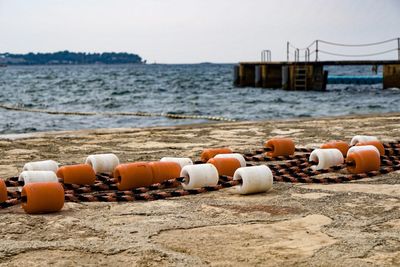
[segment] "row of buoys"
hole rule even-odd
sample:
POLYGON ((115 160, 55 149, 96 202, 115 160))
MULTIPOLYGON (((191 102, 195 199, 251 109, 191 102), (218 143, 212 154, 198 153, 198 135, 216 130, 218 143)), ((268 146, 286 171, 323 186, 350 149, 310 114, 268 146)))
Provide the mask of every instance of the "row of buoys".
MULTIPOLYGON (((65 184, 84 185, 92 185, 96 179, 96 174, 109 174, 115 178, 118 189, 122 191, 156 184, 171 179, 183 177, 181 184, 184 189, 192 189, 217 185, 221 176, 231 176, 234 181, 238 181, 238 193, 245 194, 264 192, 271 188, 273 180, 272 174, 267 166, 257 166, 247 167, 244 158, 240 154, 232 153, 211 158, 207 163, 194 165, 190 159, 184 158, 165 157, 158 162, 137 162, 120 164, 118 157, 113 154, 105 154, 91 155, 87 157, 85 164, 70 165, 59 167, 57 162, 50 160, 26 163, 18 179, 24 183, 21 192, 22 207, 28 213, 45 213, 58 211, 62 208, 64 201, 64 189, 59 179, 65 184)), ((0 189, 0 202, 7 200, 7 189, 3 180, 0 189)))
MULTIPOLYGON (((336 165, 338 165, 346 163, 348 170, 352 173, 360 173, 367 172, 379 169, 380 165, 380 156, 385 154, 385 149, 382 143, 374 136, 367 136, 357 135, 352 138, 350 145, 343 141, 332 141, 321 145, 320 149, 314 149, 309 156, 309 161, 316 164, 311 167, 316 170, 326 169, 336 165)), ((268 157, 278 157, 294 155, 295 151, 295 145, 292 139, 286 138, 274 138, 267 141, 264 145, 264 150, 268 157)), ((229 148, 220 148, 218 149, 209 149, 204 152, 201 157, 203 161, 208 160, 215 155, 222 153, 233 153, 229 148)))
MULTIPOLYGON (((64 203, 64 189, 63 184, 84 185, 91 185, 95 183, 97 174, 108 174, 114 178, 118 189, 122 191, 142 187, 147 187, 167 180, 180 178, 181 186, 186 190, 217 185, 221 176, 227 176, 238 182, 237 192, 241 194, 250 194, 268 191, 272 187, 273 175, 267 165, 253 166, 248 166, 244 157, 228 148, 219 148, 215 149, 205 149, 201 155, 202 164, 194 164, 190 158, 163 157, 159 162, 147 162, 121 163, 115 154, 100 154, 88 156, 84 164, 70 165, 59 167, 58 163, 52 160, 33 162, 25 164, 18 180, 22 182, 21 195, 22 207, 28 213, 41 213, 54 212, 60 210, 64 203)), ((320 149, 315 149, 309 156, 309 161, 313 163, 312 167, 316 170, 326 169, 336 165, 345 164, 350 173, 363 173, 380 169, 380 155, 385 154, 385 149, 375 136, 356 136, 351 140, 350 145, 342 141, 333 141, 322 145, 320 149)), ((295 154, 295 145, 292 139, 286 138, 273 138, 264 143, 264 151, 270 157, 288 156, 295 154)), ((0 203, 6 201, 8 192, 4 181, 0 178, 0 203)))
POLYGON ((318 170, 327 169, 334 166, 344 164, 346 165, 349 172, 354 174, 363 173, 379 170, 380 166, 380 154, 376 150, 375 146, 365 146, 355 150, 349 153, 345 160, 342 154, 338 149, 317 149, 312 152, 310 156, 310 161, 314 162, 317 164, 312 166, 313 169, 318 170))
POLYGON ((369 136, 357 135, 352 138, 350 145, 342 141, 334 141, 321 145, 321 149, 315 149, 310 156, 310 161, 318 163, 312 167, 317 170, 326 169, 336 165, 345 164, 349 172, 355 174, 379 170, 380 166, 380 156, 385 155, 385 149, 382 143, 374 136, 369 136))

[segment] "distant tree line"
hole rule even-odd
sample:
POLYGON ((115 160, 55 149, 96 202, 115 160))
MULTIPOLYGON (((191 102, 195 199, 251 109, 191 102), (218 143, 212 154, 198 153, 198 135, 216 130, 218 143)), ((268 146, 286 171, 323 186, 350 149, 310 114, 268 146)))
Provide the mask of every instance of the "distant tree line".
POLYGON ((78 53, 66 51, 59 51, 61 52, 49 53, 39 53, 17 54, 6 53, 0 54, 0 64, 15 65, 35 65, 52 64, 56 65, 61 64, 138 64, 145 63, 139 55, 127 53, 117 53, 113 52, 99 53, 78 53))

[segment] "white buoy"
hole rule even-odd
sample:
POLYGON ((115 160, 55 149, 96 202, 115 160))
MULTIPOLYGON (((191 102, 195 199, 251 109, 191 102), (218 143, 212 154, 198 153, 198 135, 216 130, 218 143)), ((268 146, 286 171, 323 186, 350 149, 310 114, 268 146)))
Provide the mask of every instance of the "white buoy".
POLYGON ((181 167, 182 168, 188 165, 193 165, 193 163, 191 159, 190 158, 186 158, 170 157, 164 157, 159 161, 164 162, 173 162, 178 163, 181 167))
MULTIPOLYGON (((24 183, 25 184, 43 182, 59 182, 57 175, 52 171, 22 171, 19 176, 18 181, 23 181, 24 183)), ((19 187, 18 188, 21 192, 22 188, 23 187, 19 187)))
POLYGON ((233 180, 242 180, 241 185, 237 185, 237 190, 239 194, 249 194, 265 192, 271 189, 273 184, 273 175, 270 169, 264 165, 259 166, 245 167, 238 168, 234 175, 233 180))
POLYGON ((367 145, 365 146, 354 146, 349 149, 347 153, 347 157, 350 153, 357 151, 370 150, 376 151, 376 152, 380 157, 380 153, 378 149, 378 148, 372 145, 367 145))
POLYGON ((350 143, 350 146, 354 146, 358 143, 360 143, 372 141, 378 141, 378 138, 375 136, 358 135, 357 135, 353 137, 350 143))
POLYGON ((214 157, 215 158, 234 158, 238 160, 239 160, 241 167, 246 167, 246 161, 245 159, 241 154, 237 153, 230 153, 228 154, 219 154, 214 157))
POLYGON ((318 162, 318 164, 311 167, 315 170, 327 169, 328 168, 333 166, 342 164, 344 163, 344 159, 343 155, 340 150, 336 149, 315 149, 310 155, 309 160, 311 161, 318 162))
POLYGON ((118 158, 115 154, 105 154, 89 155, 86 160, 85 163, 91 165, 95 172, 96 173, 102 173, 111 174, 114 170, 117 165, 119 165, 120 162, 118 158))
POLYGON ((190 189, 199 188, 207 186, 214 186, 218 184, 219 177, 218 172, 215 166, 211 164, 200 164, 198 165, 188 165, 182 168, 180 175, 182 177, 185 179, 182 185, 184 189, 190 189))
POLYGON ((39 161, 26 163, 23 168, 23 171, 51 171, 55 173, 56 173, 58 169, 58 165, 59 165, 56 161, 52 160, 46 160, 44 161, 39 161))

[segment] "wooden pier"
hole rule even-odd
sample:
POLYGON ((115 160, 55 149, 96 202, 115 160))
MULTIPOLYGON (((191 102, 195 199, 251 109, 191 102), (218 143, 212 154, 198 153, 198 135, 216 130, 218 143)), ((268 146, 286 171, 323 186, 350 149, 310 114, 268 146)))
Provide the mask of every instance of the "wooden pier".
POLYGON ((358 61, 342 61, 288 62, 242 62, 235 66, 234 75, 234 82, 235 86, 244 87, 279 88, 287 90, 317 90, 322 91, 326 89, 328 78, 328 71, 324 70, 324 66, 337 66, 360 65, 383 66, 383 89, 396 87, 400 88, 400 60, 360 60, 358 61))

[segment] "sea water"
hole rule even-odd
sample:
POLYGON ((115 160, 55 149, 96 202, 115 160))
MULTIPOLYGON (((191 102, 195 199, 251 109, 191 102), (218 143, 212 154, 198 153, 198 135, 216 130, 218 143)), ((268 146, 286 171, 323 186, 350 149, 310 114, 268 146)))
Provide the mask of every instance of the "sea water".
MULTIPOLYGON (((217 116, 240 120, 258 120, 288 118, 315 117, 340 115, 400 112, 400 91, 396 89, 382 90, 382 85, 329 85, 326 92, 302 91, 287 91, 279 89, 237 88, 233 86, 233 64, 197 64, 195 65, 74 65, 52 66, 10 66, 0 68, 0 103, 19 107, 63 111, 115 112, 119 111, 167 113, 217 116)), ((74 116, 14 111, 0 109, 0 133, 11 133, 98 128, 162 126, 199 123, 207 122, 206 120, 182 119, 172 119, 164 117, 106 116, 74 116)), ((336 75, 374 75, 368 66, 348 67, 328 67, 329 73, 336 75)))

